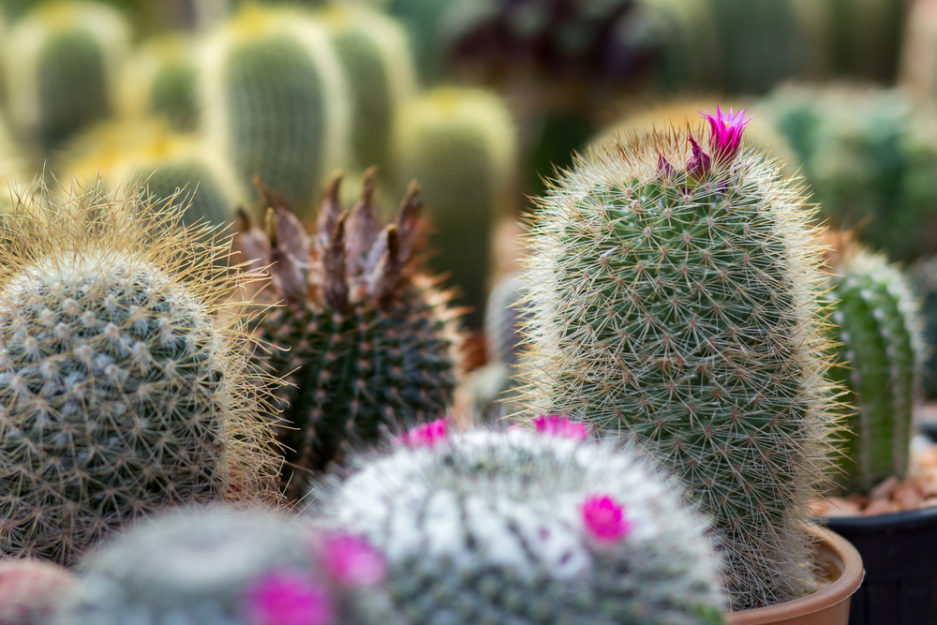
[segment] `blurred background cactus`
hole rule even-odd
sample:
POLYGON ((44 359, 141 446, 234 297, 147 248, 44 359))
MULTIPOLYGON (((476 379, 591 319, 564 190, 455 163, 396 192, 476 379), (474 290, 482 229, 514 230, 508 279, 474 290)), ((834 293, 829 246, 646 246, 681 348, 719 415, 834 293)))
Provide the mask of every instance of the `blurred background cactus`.
POLYGON ((165 35, 146 42, 137 48, 124 67, 121 79, 121 112, 126 117, 138 117, 154 114, 162 117, 173 128, 180 131, 191 131, 197 128, 199 120, 198 83, 195 42, 181 35, 165 35))
POLYGON ((31 559, 5 559, 0 562, 0 623, 7 625, 48 625, 62 596, 72 588, 75 580, 73 574, 61 566, 48 562, 31 559))

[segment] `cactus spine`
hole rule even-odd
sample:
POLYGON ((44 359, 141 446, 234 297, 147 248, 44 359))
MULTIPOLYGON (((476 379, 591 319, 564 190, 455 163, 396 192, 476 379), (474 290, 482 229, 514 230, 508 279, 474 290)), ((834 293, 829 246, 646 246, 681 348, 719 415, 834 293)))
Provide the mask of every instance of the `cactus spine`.
POLYGON ((839 358, 846 366, 833 369, 837 379, 848 392, 847 402, 858 409, 846 421, 849 433, 846 437, 840 479, 843 489, 867 492, 890 476, 905 477, 908 468, 913 427, 912 421, 914 404, 921 394, 921 375, 924 353, 922 327, 918 314, 918 306, 907 281, 898 268, 890 264, 882 257, 848 243, 832 269, 834 276, 832 283, 834 335, 839 344, 839 358))
POLYGON ((297 500, 304 494, 308 472, 323 470, 331 461, 340 460, 348 444, 375 441, 386 428, 402 422, 423 421, 442 415, 451 403, 458 367, 458 311, 449 305, 449 294, 436 288, 438 281, 419 271, 420 205, 419 190, 412 186, 395 221, 380 230, 373 203, 376 172, 366 175, 362 198, 350 213, 342 211, 338 199, 340 177, 335 178, 325 194, 315 233, 307 236, 280 198, 268 196, 267 234, 248 229, 239 236, 239 246, 246 257, 263 266, 272 264, 272 301, 285 302, 262 322, 259 329, 262 338, 277 348, 268 359, 273 371, 293 384, 281 388, 280 397, 288 404, 283 416, 292 428, 280 432, 288 453, 287 495, 297 500))
POLYGON ((278 465, 268 450, 269 427, 260 417, 265 407, 265 380, 248 360, 253 342, 242 326, 243 305, 223 303, 240 280, 220 265, 224 249, 202 241, 202 231, 178 230, 173 217, 86 192, 47 206, 42 201, 20 207, 0 235, 0 503, 0 549, 5 555, 42 557, 68 564, 87 547, 127 522, 167 506, 233 497, 250 498, 269 495, 278 465))
POLYGON ((699 506, 714 518, 717 540, 726 555, 728 584, 736 608, 760 606, 797 596, 815 587, 809 566, 809 540, 803 529, 808 504, 830 469, 828 433, 834 414, 826 372, 828 363, 818 356, 829 342, 820 329, 821 247, 803 191, 781 175, 776 164, 751 151, 738 152, 744 121, 741 114, 711 117, 711 155, 686 130, 655 133, 588 154, 539 203, 530 234, 530 322, 526 332, 532 351, 523 404, 538 411, 572 413, 603 429, 623 431, 659 457, 699 499, 699 506))
POLYGON ((610 443, 583 440, 585 428, 556 417, 542 417, 541 425, 554 427, 539 433, 520 430, 447 433, 447 425, 441 421, 408 433, 388 452, 359 456, 346 480, 334 480, 312 492, 313 510, 324 514, 323 523, 363 533, 388 560, 387 586, 394 607, 412 625, 448 623, 493 623, 678 624, 718 623, 721 600, 716 561, 702 520, 681 505, 675 483, 653 473, 646 461, 610 443))
POLYGON ((5 559, 0 562, 0 623, 7 625, 47 625, 62 595, 72 587, 74 580, 72 574, 62 567, 51 563, 28 559, 5 559))

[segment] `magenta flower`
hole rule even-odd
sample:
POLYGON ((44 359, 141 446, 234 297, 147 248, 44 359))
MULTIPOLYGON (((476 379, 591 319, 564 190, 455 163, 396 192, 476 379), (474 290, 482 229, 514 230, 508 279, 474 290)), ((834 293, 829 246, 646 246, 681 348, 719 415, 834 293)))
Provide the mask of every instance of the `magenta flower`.
POLYGON ((246 603, 247 618, 252 625, 327 625, 332 622, 334 612, 329 598, 323 589, 307 576, 294 571, 280 571, 271 574, 259 581, 247 594, 246 603))
POLYGON ((632 525, 624 516, 624 507, 609 495, 600 496, 596 495, 587 499, 582 507, 582 515, 585 526, 590 535, 603 542, 614 542, 626 536, 632 530, 632 525))
POLYGON ((675 169, 667 160, 662 154, 659 154, 659 157, 657 165, 657 174, 662 177, 666 176, 670 176, 675 173, 675 169))
POLYGON ((386 574, 386 566, 383 556, 362 538, 347 534, 337 534, 325 538, 323 543, 322 564, 331 579, 344 586, 368 586, 381 582, 386 574))
POLYGON ((711 133, 710 138, 710 147, 715 158, 720 161, 729 162, 733 160, 738 152, 744 128, 751 121, 751 116, 745 117, 747 111, 743 109, 735 113, 731 107, 724 113, 717 105, 715 114, 708 111, 700 113, 710 126, 711 133))
POLYGON ((588 436, 588 428, 584 423, 573 421, 567 416, 554 414, 546 415, 542 414, 533 419, 533 423, 537 432, 560 437, 583 440, 588 436))
POLYGON ((697 177, 702 177, 711 170, 711 157, 703 151, 697 142, 691 136, 687 139, 691 143, 692 149, 692 155, 687 161, 686 168, 687 174, 697 177))
POLYGON ((447 420, 443 418, 427 423, 412 428, 403 434, 395 438, 395 442, 414 447, 433 447, 440 442, 446 440, 448 433, 448 427, 447 420))

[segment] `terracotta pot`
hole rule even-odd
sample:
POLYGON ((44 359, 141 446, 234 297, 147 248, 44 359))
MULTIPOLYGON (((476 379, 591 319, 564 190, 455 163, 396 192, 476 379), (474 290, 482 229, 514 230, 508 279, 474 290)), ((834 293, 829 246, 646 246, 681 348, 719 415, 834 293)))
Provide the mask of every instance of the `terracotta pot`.
POLYGON ((844 625, 848 623, 851 598, 862 582, 864 575, 862 561, 858 552, 847 540, 828 530, 812 525, 809 530, 817 539, 816 558, 819 565, 833 581, 814 593, 786 602, 761 608, 733 612, 726 615, 727 622, 731 625, 844 625))

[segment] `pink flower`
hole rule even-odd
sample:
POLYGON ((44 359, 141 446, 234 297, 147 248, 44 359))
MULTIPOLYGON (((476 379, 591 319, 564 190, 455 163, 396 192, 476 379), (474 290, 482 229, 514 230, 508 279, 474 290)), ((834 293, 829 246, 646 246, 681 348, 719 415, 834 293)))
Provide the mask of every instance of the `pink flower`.
POLYGON ((582 506, 582 514, 584 523, 587 530, 593 537, 603 542, 613 542, 622 538, 631 531, 632 525, 624 516, 623 506, 610 496, 593 496, 587 499, 582 506))
POLYGON ((697 177, 701 177, 710 171, 711 167, 711 157, 703 151, 693 137, 689 137, 688 140, 691 144, 692 148, 692 155, 687 161, 686 170, 689 175, 697 177))
POLYGON ((584 440, 589 434, 587 427, 584 423, 572 421, 568 416, 551 414, 552 415, 545 415, 541 414, 532 420, 537 432, 567 438, 584 440))
POLYGON ((336 534, 326 538, 323 543, 322 562, 323 566, 332 579, 343 586, 368 586, 381 582, 386 574, 386 566, 383 556, 362 538, 347 534, 336 534))
POLYGON ((710 138, 710 146, 714 156, 719 161, 728 162, 732 161, 738 153, 743 132, 745 127, 751 121, 751 116, 745 117, 747 111, 743 109, 737 113, 730 108, 724 113, 717 105, 715 114, 708 111, 700 113, 710 126, 711 133, 710 138))
POLYGON ((433 447, 441 441, 446 440, 448 433, 448 429, 447 420, 443 418, 417 426, 409 430, 395 439, 396 442, 410 446, 417 447, 433 447))
POLYGON ((323 589, 307 576, 294 571, 280 571, 271 574, 259 581, 253 588, 248 591, 246 604, 247 618, 252 625, 328 625, 333 619, 333 609, 328 597, 323 589))
POLYGON ((675 172, 674 168, 661 153, 659 157, 657 165, 657 174, 663 177, 672 176, 675 172))

